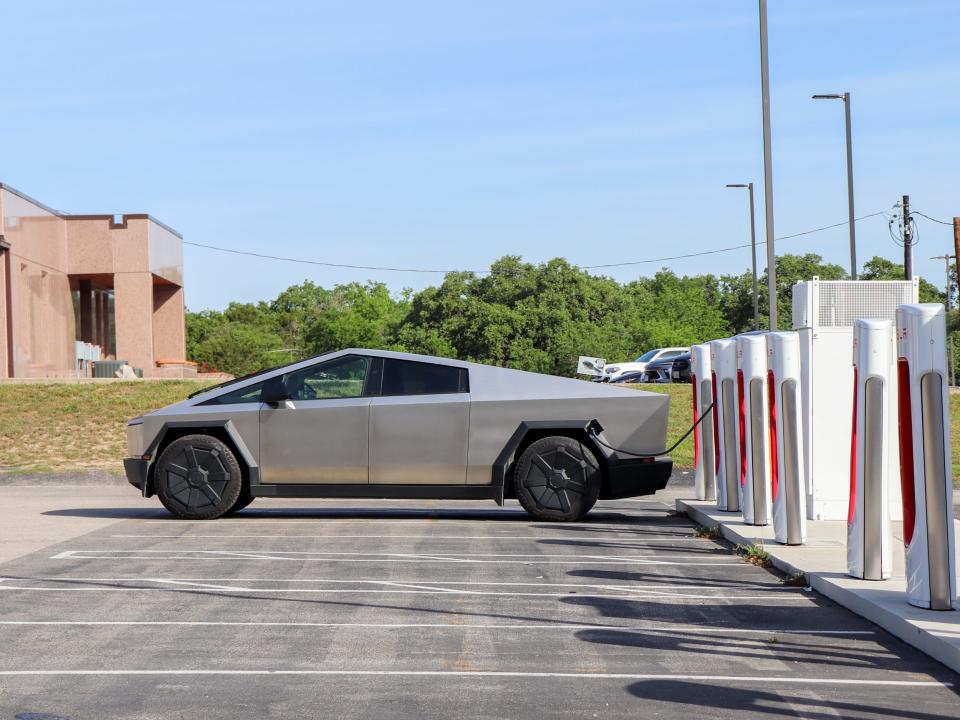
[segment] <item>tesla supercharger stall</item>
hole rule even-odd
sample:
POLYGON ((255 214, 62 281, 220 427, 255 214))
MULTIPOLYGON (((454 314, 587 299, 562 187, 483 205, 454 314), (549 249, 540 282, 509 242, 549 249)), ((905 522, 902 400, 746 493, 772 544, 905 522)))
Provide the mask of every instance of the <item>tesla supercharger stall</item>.
POLYGON ((696 423, 699 418, 704 417, 694 430, 695 460, 695 493, 698 500, 714 501, 716 497, 716 475, 713 412, 709 410, 712 402, 712 379, 709 343, 691 346, 691 380, 693 399, 693 422, 696 423))
POLYGON ((946 377, 946 335, 944 307, 939 304, 899 305, 896 312, 900 475, 903 500, 903 532, 906 556, 907 597, 910 604, 923 608, 946 610, 956 607, 956 578, 952 504, 949 411, 946 377))
POLYGON ((806 543, 806 494, 804 438, 802 417, 801 358, 801 344, 798 332, 773 332, 766 335, 768 361, 767 384, 771 457, 771 486, 773 521, 776 541, 781 544, 800 545, 806 543))
POLYGON ((767 364, 767 350, 765 337, 761 333, 737 336, 737 401, 738 413, 740 501, 745 524, 761 526, 769 525, 772 513, 770 483, 770 454, 766 384, 767 364))
POLYGON ((853 363, 854 369, 853 407, 851 427, 850 490, 847 524, 847 573, 853 577, 868 580, 887 580, 892 575, 892 547, 889 496, 890 473, 889 450, 890 425, 894 420, 892 403, 893 367, 893 325, 890 320, 860 319, 854 322, 853 363))
POLYGON ((715 469, 717 481, 717 508, 723 511, 736 512, 740 511, 739 494, 739 467, 736 377, 737 369, 736 342, 731 337, 711 341, 712 396, 714 404, 715 469))

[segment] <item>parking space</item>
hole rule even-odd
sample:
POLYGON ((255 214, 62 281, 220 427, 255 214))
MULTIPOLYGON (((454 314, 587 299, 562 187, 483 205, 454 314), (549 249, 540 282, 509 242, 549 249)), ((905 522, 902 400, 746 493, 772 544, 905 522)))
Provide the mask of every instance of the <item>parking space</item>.
POLYGON ((259 502, 237 516, 213 522, 174 521, 159 513, 120 522, 0 566, 0 718, 33 712, 73 718, 120 716, 177 717, 203 710, 204 717, 531 717, 768 717, 909 717, 917 720, 960 716, 953 673, 805 588, 789 587, 773 574, 741 561, 723 543, 695 537, 693 526, 659 500, 604 502, 580 524, 534 522, 514 504, 502 510, 484 503, 259 502))

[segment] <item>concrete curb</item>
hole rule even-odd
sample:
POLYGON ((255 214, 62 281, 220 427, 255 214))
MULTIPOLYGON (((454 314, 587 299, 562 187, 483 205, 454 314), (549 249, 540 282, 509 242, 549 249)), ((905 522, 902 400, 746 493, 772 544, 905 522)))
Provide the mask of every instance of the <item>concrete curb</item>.
POLYGON ((745 525, 740 514, 719 511, 713 502, 677 499, 676 508, 700 525, 719 528, 723 537, 734 544, 746 544, 762 541, 774 567, 789 575, 804 573, 810 587, 840 605, 865 618, 960 674, 960 611, 939 612, 919 609, 907 604, 902 553, 894 553, 900 560, 894 565, 894 578, 880 582, 857 580, 846 575, 845 523, 821 521, 808 523, 808 544, 804 546, 782 546, 773 541, 773 528, 745 525))

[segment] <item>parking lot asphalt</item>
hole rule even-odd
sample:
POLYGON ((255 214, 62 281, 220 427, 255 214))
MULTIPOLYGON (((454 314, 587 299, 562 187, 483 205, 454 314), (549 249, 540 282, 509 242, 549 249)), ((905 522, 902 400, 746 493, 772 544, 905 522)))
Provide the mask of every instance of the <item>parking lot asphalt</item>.
POLYGON ((928 718, 960 717, 957 675, 812 591, 784 585, 779 576, 739 560, 723 542, 696 537, 689 521, 672 513, 669 493, 648 500, 603 502, 581 523, 561 524, 533 521, 514 502, 503 509, 487 503, 421 502, 257 502, 236 516, 211 522, 173 521, 158 507, 0 565, 0 717, 104 718, 249 717, 409 718, 706 717, 721 718, 797 717, 928 718))

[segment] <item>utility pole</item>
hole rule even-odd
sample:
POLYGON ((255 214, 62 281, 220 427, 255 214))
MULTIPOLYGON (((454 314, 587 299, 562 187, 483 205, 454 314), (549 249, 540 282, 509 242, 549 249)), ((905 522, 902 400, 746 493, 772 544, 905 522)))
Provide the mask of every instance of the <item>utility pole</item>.
MULTIPOLYGON (((953 217, 954 245, 955 252, 954 259, 956 264, 955 268, 958 278, 958 286, 960 286, 960 217, 953 217)), ((956 365, 954 357, 954 338, 950 334, 949 339, 950 356, 954 363, 951 377, 954 384, 956 384, 956 365)), ((949 308, 950 297, 949 292, 949 268, 948 271, 948 285, 947 308, 949 308)), ((949 327, 949 314, 947 320, 949 327)))
POLYGON ((955 258, 960 258, 960 217, 954 217, 953 220, 954 242, 955 258))
POLYGON ((772 332, 778 329, 777 306, 776 263, 774 228, 772 162, 768 47, 767 10, 767 0, 759 0, 759 24, 761 75, 764 173, 765 203, 765 223, 768 279, 769 328, 772 332))
POLYGON ((902 196, 903 224, 904 263, 905 280, 909 281, 913 279, 912 263, 912 231, 909 204, 909 195, 902 196))
MULTIPOLYGON (((949 254, 940 255, 929 258, 936 260, 943 259, 945 263, 945 306, 948 322, 949 324, 949 313, 951 309, 951 284, 950 261, 956 257, 949 254)), ((948 334, 947 342, 948 352, 948 371, 951 385, 955 385, 955 374, 953 346, 953 338, 948 334)), ((954 222, 955 230, 958 223, 954 222)))
POLYGON ((749 199, 750 223, 752 255, 752 288, 753 304, 754 330, 759 330, 759 299, 757 275, 756 243, 755 228, 753 182, 748 183, 749 199))

